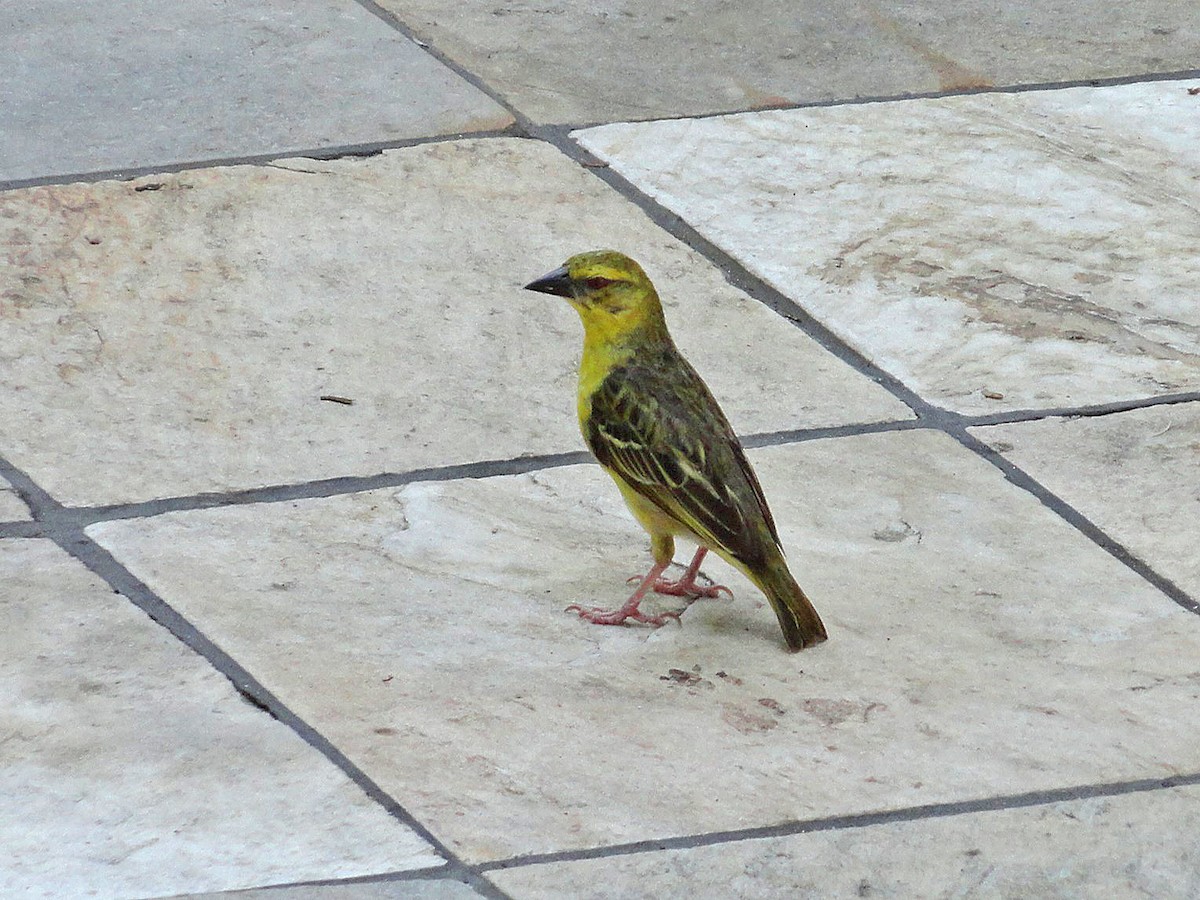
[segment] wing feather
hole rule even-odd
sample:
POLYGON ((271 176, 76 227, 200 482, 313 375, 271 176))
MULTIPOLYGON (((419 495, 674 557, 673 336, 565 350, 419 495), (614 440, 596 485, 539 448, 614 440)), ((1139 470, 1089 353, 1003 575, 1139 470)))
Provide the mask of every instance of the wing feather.
POLYGON ((590 415, 583 430, 589 447, 600 462, 620 476, 631 487, 686 528, 708 546, 720 548, 746 563, 762 557, 763 526, 777 547, 779 542, 775 526, 758 482, 733 431, 702 380, 673 348, 669 348, 670 357, 616 367, 590 398, 590 415))

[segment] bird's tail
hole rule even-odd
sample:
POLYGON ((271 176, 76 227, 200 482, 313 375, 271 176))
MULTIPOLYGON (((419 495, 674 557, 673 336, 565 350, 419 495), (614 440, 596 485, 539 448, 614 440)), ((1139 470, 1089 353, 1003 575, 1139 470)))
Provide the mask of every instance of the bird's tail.
POLYGON ((801 588, 791 575, 781 553, 759 572, 747 572, 751 579, 767 598, 777 616, 789 649, 794 652, 827 640, 827 633, 819 615, 801 588))

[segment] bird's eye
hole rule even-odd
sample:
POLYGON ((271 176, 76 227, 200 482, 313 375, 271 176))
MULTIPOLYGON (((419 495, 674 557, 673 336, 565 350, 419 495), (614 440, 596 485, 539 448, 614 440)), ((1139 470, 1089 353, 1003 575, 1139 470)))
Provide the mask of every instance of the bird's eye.
POLYGON ((614 282, 610 279, 599 276, 594 276, 586 279, 585 283, 589 289, 598 290, 608 286, 614 282))

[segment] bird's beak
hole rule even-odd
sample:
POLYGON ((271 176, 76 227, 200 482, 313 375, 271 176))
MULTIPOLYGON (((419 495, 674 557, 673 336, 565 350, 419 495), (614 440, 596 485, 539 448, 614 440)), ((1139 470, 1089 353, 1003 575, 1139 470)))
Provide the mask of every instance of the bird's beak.
POLYGON ((562 266, 523 286, 528 290, 569 298, 573 297, 572 283, 566 266, 562 266))

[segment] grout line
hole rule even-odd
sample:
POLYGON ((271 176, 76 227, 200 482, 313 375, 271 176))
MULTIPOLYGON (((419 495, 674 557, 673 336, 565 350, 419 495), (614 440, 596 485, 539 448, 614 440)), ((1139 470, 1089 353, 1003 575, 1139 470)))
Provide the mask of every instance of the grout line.
MULTIPOLYGON (((365 476, 346 476, 220 492, 208 492, 97 506, 62 506, 55 503, 35 519, 0 522, 0 538, 44 537, 55 528, 83 528, 100 522, 152 517, 174 512, 341 496, 421 482, 440 482, 521 474, 574 465, 594 464, 594 458, 584 450, 521 456, 505 459, 476 461, 365 476)), ((742 443, 748 450, 826 439, 917 429, 953 430, 1042 420, 1054 417, 1064 418, 1097 417, 1142 409, 1200 401, 1200 391, 1079 407, 1016 410, 975 416, 961 415, 935 407, 923 417, 761 432, 741 436, 742 443)))
POLYGON ((501 460, 488 460, 367 476, 349 476, 298 483, 267 486, 225 493, 204 493, 98 507, 65 507, 62 517, 87 525, 109 520, 150 517, 180 511, 330 497, 401 486, 416 482, 439 482, 520 474, 592 462, 592 457, 583 450, 563 453, 523 456, 501 460))
MULTIPOLYGON (((338 878, 320 879, 259 885, 249 888, 239 888, 232 892, 234 896, 248 890, 259 891, 284 891, 296 888, 332 886, 344 886, 368 884, 381 884, 411 881, 427 881, 456 880, 456 874, 448 863, 438 866, 338 878)), ((184 893, 157 897, 153 900, 176 900, 198 897, 193 893, 184 893)), ((212 897, 226 896, 223 892, 212 897)))
POLYGON ((35 521, 22 520, 20 521, 0 522, 0 539, 15 538, 38 538, 45 537, 47 530, 43 523, 35 521))
POLYGON ((421 35, 389 10, 381 6, 374 0, 353 0, 360 6, 385 24, 411 41, 434 59, 502 107, 513 117, 515 124, 514 128, 523 136, 527 135, 532 121, 511 102, 481 77, 467 68, 438 48, 435 42, 421 35))
POLYGON ((1200 784, 1200 772, 1184 775, 1067 787, 969 800, 938 803, 874 812, 840 815, 793 821, 772 825, 651 840, 645 840, 593 848, 532 854, 477 864, 476 869, 485 872, 544 864, 608 858, 672 850, 682 850, 759 839, 783 837, 828 831, 845 830, 971 814, 1018 809, 1102 797, 1114 797, 1200 784))
POLYGON ((570 131, 602 127, 611 124, 649 123, 682 120, 695 120, 796 110, 892 103, 994 94, 1036 93, 1085 87, 1099 88, 1168 81, 1185 81, 1200 78, 1200 68, 1163 72, 1153 72, 1128 75, 1078 79, 1053 82, 1036 82, 963 88, 936 91, 910 92, 798 101, 767 106, 752 106, 723 111, 673 115, 641 119, 633 118, 614 121, 604 120, 580 124, 554 123, 541 126, 559 128, 570 131))
MULTIPOLYGON (((107 505, 74 507, 41 502, 36 521, 0 522, 0 537, 43 536, 52 530, 81 529, 100 522, 151 517, 176 512, 339 496, 395 487, 418 482, 441 482, 523 474, 568 466, 595 464, 594 458, 586 450, 523 456, 506 459, 488 460, 365 476, 349 476, 223 492, 202 493, 107 505)), ((743 438, 744 447, 757 448, 832 438, 926 427, 916 418, 754 433, 743 438)))
POLYGON ((912 418, 835 426, 814 427, 752 434, 739 438, 746 449, 763 448, 835 438, 861 436, 871 434, 929 428, 928 423, 916 417, 912 418))
POLYGON ((311 159, 325 161, 349 157, 368 157, 378 155, 389 150, 475 138, 522 137, 524 132, 515 124, 506 128, 415 137, 384 141, 334 145, 324 147, 283 149, 260 154, 240 155, 113 169, 88 171, 0 181, 0 192, 10 191, 34 187, 106 181, 127 181, 146 176, 175 174, 194 170, 245 165, 265 165, 286 159, 311 159))
POLYGON ((994 425, 1034 421, 1050 418, 1073 418, 1098 417, 1160 406, 1200 402, 1200 392, 1187 392, 1152 397, 1088 405, 1080 407, 1066 407, 1046 409, 1019 410, 961 417, 964 427, 984 427, 994 425))

